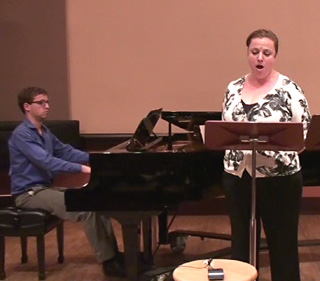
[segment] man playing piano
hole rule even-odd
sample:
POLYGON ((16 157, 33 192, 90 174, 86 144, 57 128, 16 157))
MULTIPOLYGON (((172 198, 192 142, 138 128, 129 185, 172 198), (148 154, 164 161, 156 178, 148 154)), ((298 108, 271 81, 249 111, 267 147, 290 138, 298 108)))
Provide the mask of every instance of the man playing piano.
POLYGON ((57 139, 43 123, 47 116, 49 109, 48 93, 43 89, 34 87, 30 87, 22 90, 18 95, 18 104, 21 110, 25 115, 25 119, 13 132, 9 141, 10 161, 11 191, 17 206, 25 208, 40 208, 48 211, 52 214, 64 220, 79 221, 83 221, 87 237, 96 254, 98 261, 103 264, 103 270, 106 275, 113 275, 124 276, 124 268, 121 256, 118 252, 117 244, 109 218, 97 212, 67 212, 64 200, 64 192, 65 188, 53 187, 53 180, 56 175, 60 173, 82 173, 91 174, 91 168, 84 164, 89 162, 89 155, 85 152, 75 149, 71 145, 64 144, 57 139))

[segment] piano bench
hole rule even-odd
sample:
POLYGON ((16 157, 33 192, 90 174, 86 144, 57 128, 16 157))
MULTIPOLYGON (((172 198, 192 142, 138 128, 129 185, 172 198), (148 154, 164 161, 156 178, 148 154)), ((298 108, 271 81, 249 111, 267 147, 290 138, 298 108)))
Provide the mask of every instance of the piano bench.
POLYGON ((63 220, 60 219, 52 215, 48 212, 40 209, 26 209, 14 207, 7 207, 0 210, 0 280, 4 280, 6 276, 4 268, 5 262, 5 236, 16 237, 20 237, 21 241, 21 247, 22 253, 21 262, 26 263, 28 259, 27 252, 27 237, 32 236, 36 237, 37 241, 38 271, 39 280, 46 280, 45 265, 45 240, 44 238, 45 234, 55 228, 57 232, 58 252, 59 253, 58 260, 59 263, 63 263, 64 259, 63 252, 63 220))

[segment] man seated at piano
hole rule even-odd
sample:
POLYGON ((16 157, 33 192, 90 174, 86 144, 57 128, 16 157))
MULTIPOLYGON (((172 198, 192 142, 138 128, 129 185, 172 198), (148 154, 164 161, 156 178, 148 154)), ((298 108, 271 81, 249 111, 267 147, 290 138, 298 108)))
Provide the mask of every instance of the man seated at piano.
MULTIPOLYGON (((229 84, 224 98, 222 119, 225 121, 244 122, 298 122, 303 124, 305 137, 311 118, 307 101, 302 89, 292 80, 274 69, 278 51, 278 37, 270 30, 259 29, 251 33, 246 40, 248 61, 251 71, 246 75, 234 81, 229 84)), ((299 210, 302 193, 302 176, 298 153, 294 151, 257 151, 256 165, 257 207, 257 223, 261 217, 268 244, 272 281, 300 281, 298 245, 298 232, 299 210)), ((249 261, 249 227, 251 208, 251 185, 252 155, 251 151, 235 150, 226 150, 224 158, 224 168, 223 183, 230 212, 232 239, 232 258, 247 262, 249 261)), ((258 235, 260 228, 260 224, 258 224, 258 235)))
POLYGON ((10 161, 11 190, 17 207, 30 208, 38 208, 43 209, 64 220, 68 220, 76 222, 83 221, 86 234, 90 244, 95 252, 98 262, 102 263, 103 267, 103 271, 105 275, 114 275, 123 276, 124 272, 123 259, 118 251, 117 244, 110 219, 97 212, 67 212, 64 200, 64 187, 53 187, 53 181, 56 175, 60 173, 82 173, 91 174, 91 168, 85 164, 89 162, 89 157, 88 153, 75 149, 71 145, 64 144, 57 139, 43 123, 47 117, 49 109, 49 102, 47 90, 35 87, 30 87, 24 89, 18 93, 18 104, 21 110, 25 115, 25 119, 13 132, 9 141, 10 161))

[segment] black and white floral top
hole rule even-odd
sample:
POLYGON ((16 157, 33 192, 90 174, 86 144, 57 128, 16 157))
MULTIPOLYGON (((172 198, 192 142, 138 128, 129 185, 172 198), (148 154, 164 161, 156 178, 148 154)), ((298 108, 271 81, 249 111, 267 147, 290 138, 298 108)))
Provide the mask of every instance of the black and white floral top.
MULTIPOLYGON (((227 88, 223 104, 222 120, 226 121, 279 122, 302 122, 305 136, 311 120, 311 117, 307 101, 301 88, 293 81, 284 75, 280 74, 277 82, 272 90, 261 100, 251 107, 247 113, 241 100, 241 94, 247 75, 230 83, 227 88)), ((257 151, 256 166, 256 177, 266 177, 291 175, 299 171, 301 168, 297 152, 289 151, 257 151)), ((241 177, 245 169, 251 174, 252 170, 252 155, 251 151, 243 150, 226 150, 224 158, 224 168, 226 172, 241 177)))

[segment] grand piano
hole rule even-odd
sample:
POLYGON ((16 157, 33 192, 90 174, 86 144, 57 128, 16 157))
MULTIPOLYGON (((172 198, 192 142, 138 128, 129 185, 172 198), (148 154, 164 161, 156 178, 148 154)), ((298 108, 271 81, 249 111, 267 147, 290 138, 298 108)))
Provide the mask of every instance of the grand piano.
POLYGON ((139 272, 140 240, 139 236, 141 223, 143 221, 144 243, 144 258, 152 264, 152 243, 150 235, 151 217, 159 215, 164 212, 177 210, 181 202, 189 200, 200 200, 204 190, 210 186, 212 182, 221 183, 222 161, 223 153, 206 150, 200 134, 199 125, 203 125, 206 120, 221 120, 221 112, 170 112, 157 109, 150 112, 140 123, 132 137, 127 141, 105 151, 96 153, 90 153, 91 178, 87 186, 81 189, 70 189, 65 192, 65 200, 68 211, 106 211, 109 216, 117 220, 122 226, 123 234, 126 270, 129 280, 137 280, 139 272), (159 136, 155 134, 153 129, 160 118, 168 122, 168 134, 159 136), (172 133, 172 126, 177 126, 185 130, 185 133, 172 133))
MULTIPOLYGON (((130 139, 105 151, 90 154, 90 163, 92 170, 91 178, 87 186, 81 189, 70 189, 65 192, 65 200, 68 211, 103 211, 116 220, 122 225, 126 268, 128 279, 134 281, 138 279, 140 254, 140 235, 143 230, 143 238, 144 259, 152 263, 151 218, 163 214, 169 211, 177 211, 183 202, 201 200, 206 191, 211 188, 218 189, 216 193, 219 194, 221 183, 223 152, 206 150, 201 137, 199 126, 204 124, 208 120, 221 120, 221 112, 171 112, 158 109, 150 112, 140 123, 136 131, 130 139), (156 135, 153 130, 160 117, 168 123, 168 133, 164 135, 156 135), (185 130, 185 133, 173 133, 173 125, 185 130)), ((320 154, 314 152, 310 153, 306 152, 301 155, 301 159, 303 167, 304 185, 320 185, 320 154)))

